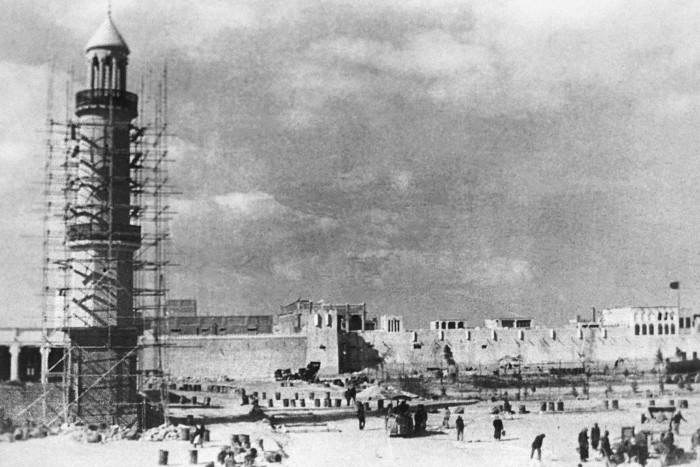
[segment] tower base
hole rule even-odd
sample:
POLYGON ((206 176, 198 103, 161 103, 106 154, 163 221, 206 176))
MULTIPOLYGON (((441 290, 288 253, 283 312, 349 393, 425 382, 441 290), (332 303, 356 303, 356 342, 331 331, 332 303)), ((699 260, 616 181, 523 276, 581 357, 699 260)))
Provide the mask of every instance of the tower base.
POLYGON ((138 331, 134 329, 104 328, 67 329, 71 342, 71 380, 66 382, 66 388, 71 409, 69 415, 90 424, 120 425, 124 427, 135 426, 142 426, 142 403, 138 391, 137 359, 138 355, 138 331))

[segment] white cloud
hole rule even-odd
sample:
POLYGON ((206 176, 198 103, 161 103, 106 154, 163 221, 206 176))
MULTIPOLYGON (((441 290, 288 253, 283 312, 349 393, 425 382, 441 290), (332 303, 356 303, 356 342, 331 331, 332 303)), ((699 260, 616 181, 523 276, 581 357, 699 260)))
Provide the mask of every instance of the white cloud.
POLYGON ((214 202, 218 205, 238 214, 254 217, 262 217, 287 210, 284 206, 277 202, 273 196, 269 194, 261 192, 253 192, 247 193, 235 192, 231 192, 226 194, 213 197, 214 202))
POLYGON ((531 282, 535 276, 531 265, 526 260, 502 257, 493 257, 479 261, 472 265, 465 265, 466 272, 465 276, 466 282, 475 283, 485 287, 492 287, 501 285, 516 286, 525 283, 531 282))

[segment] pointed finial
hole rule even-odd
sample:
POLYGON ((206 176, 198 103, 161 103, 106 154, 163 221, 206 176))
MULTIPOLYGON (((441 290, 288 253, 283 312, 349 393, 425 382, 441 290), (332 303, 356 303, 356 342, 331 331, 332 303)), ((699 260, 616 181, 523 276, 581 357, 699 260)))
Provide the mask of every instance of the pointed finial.
POLYGON ((112 8, 112 4, 111 0, 108 0, 108 5, 107 11, 108 17, 112 18, 111 17, 112 8))

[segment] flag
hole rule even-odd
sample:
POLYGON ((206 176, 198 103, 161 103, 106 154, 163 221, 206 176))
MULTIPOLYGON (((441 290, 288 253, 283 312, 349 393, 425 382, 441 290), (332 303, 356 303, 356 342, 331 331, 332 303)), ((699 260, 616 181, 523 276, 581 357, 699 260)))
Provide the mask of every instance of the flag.
POLYGON ((671 282, 669 286, 670 288, 676 290, 680 288, 680 283, 677 281, 673 281, 675 282, 671 282))

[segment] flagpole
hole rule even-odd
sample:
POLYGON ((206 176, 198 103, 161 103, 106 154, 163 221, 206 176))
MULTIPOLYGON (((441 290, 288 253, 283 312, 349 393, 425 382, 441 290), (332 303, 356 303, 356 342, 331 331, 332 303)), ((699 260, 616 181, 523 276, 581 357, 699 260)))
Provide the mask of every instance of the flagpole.
POLYGON ((680 315, 681 305, 681 298, 680 281, 674 281, 669 284, 669 288, 677 290, 677 300, 678 312, 680 315))
POLYGON ((677 301, 678 311, 680 314, 681 304, 681 297, 680 282, 678 281, 674 281, 669 284, 669 285, 671 289, 673 289, 677 290, 677 301))

